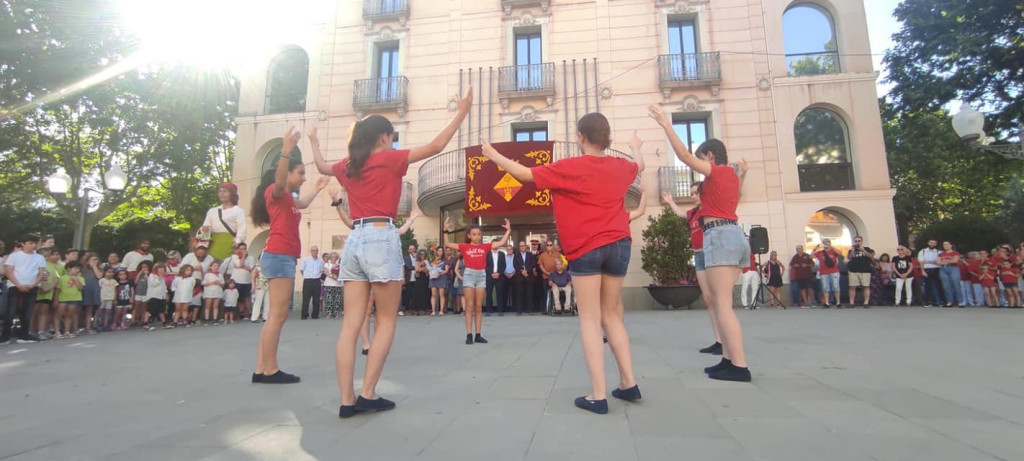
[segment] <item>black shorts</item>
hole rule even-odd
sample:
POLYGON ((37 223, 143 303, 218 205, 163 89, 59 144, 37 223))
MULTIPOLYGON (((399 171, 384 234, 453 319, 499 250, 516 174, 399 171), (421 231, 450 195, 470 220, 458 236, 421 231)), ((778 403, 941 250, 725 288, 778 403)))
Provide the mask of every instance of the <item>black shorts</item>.
POLYGON ((154 321, 159 315, 164 313, 166 308, 166 304, 164 300, 155 298, 147 300, 147 309, 150 315, 151 321, 154 321))
POLYGON ((250 299, 251 295, 252 285, 250 284, 242 284, 236 283, 236 288, 239 294, 239 300, 246 300, 250 299))
POLYGON ((1015 282, 1008 283, 1003 281, 1000 282, 1005 290, 1016 289, 1018 288, 1018 284, 1015 282))
POLYGON ((796 281, 798 288, 802 290, 807 289, 814 289, 814 279, 800 279, 796 281))

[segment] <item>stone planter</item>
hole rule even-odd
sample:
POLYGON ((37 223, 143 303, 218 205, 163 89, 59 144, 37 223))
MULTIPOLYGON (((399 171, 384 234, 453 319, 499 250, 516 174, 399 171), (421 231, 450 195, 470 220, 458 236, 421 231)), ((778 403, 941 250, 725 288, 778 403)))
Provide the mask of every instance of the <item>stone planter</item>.
POLYGON ((691 304, 701 298, 701 288, 697 285, 654 286, 652 285, 647 287, 649 294, 659 303, 669 309, 684 308, 689 309, 691 304))

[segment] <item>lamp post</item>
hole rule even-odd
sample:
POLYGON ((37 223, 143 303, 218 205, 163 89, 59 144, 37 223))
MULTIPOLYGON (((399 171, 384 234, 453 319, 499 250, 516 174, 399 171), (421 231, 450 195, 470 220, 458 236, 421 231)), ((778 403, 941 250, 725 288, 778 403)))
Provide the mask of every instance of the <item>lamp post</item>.
MULTIPOLYGON (((74 248, 80 249, 84 246, 87 209, 89 204, 88 197, 90 192, 102 195, 102 191, 87 187, 83 187, 79 211, 79 217, 74 239, 74 248)), ((55 173, 48 178, 47 184, 50 193, 56 196, 63 196, 67 194, 71 186, 71 179, 66 173, 63 168, 59 168, 55 173)), ((107 189, 113 191, 122 191, 127 185, 127 176, 118 165, 114 164, 104 176, 104 183, 107 189)))
POLYGON ((995 153, 1009 159, 1024 160, 1024 122, 1020 126, 1020 142, 1016 144, 1005 144, 991 145, 994 139, 986 136, 983 129, 984 121, 984 116, 970 107, 967 103, 962 103, 959 111, 952 119, 953 128, 963 141, 983 151, 995 153))

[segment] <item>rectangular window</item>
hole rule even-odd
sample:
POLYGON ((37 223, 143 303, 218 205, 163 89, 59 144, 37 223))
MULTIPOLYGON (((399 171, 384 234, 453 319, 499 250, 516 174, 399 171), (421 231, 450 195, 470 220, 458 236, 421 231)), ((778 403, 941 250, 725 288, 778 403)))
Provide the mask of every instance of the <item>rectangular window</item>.
POLYGON ((540 30, 529 30, 525 31, 517 31, 515 37, 515 51, 514 49, 516 72, 516 90, 521 91, 529 91, 542 89, 543 83, 542 49, 541 34, 540 30))
MULTIPOLYGON (((705 118, 696 119, 692 118, 684 118, 677 115, 673 115, 673 126, 676 133, 683 142, 689 149, 692 153, 702 143, 708 139, 708 120, 705 118)), ((677 157, 674 157, 674 166, 685 166, 677 157)))
POLYGON ((695 21, 691 20, 668 20, 669 55, 671 55, 669 72, 671 80, 698 80, 698 61, 697 57, 698 49, 695 21))
POLYGON ((378 102, 394 102, 398 96, 399 90, 398 72, 399 50, 398 43, 378 46, 377 61, 377 66, 375 70, 375 78, 379 79, 378 88, 378 102))
POLYGON ((398 150, 400 145, 399 137, 399 133, 395 132, 393 135, 392 149, 394 150, 398 150))
POLYGON ((512 126, 512 136, 514 142, 547 141, 548 139, 548 132, 547 125, 544 121, 539 123, 531 123, 517 124, 512 126))

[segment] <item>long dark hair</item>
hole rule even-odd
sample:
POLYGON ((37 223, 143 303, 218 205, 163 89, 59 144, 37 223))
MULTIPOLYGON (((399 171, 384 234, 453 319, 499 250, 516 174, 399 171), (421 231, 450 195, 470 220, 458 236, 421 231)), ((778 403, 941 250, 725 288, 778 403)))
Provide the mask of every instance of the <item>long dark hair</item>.
MULTIPOLYGON (((270 218, 265 199, 265 192, 268 187, 275 182, 276 176, 276 164, 275 168, 267 170, 263 175, 260 184, 257 188, 251 202, 250 211, 251 217, 254 224, 259 227, 270 225, 270 218)), ((289 171, 293 171, 294 169, 303 164, 301 160, 293 157, 289 159, 288 166, 289 171)), ((287 188, 287 184, 285 193, 292 193, 287 188)))
POLYGON ((393 124, 386 118, 380 115, 371 115, 353 124, 348 144, 349 157, 346 176, 350 178, 359 177, 362 168, 371 154, 380 136, 384 134, 394 134, 393 124))

